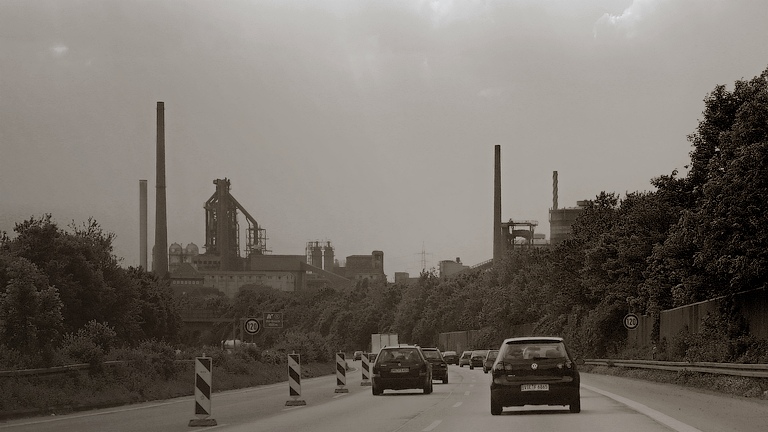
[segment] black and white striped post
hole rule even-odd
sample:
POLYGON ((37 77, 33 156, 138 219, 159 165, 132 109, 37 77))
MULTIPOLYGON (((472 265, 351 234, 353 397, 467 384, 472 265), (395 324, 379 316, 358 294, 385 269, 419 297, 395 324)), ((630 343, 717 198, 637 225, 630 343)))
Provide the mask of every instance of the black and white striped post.
POLYGON ((198 418, 190 420, 188 426, 192 427, 197 426, 217 426, 217 421, 211 417, 211 399, 212 377, 212 359, 203 355, 203 357, 196 357, 195 362, 195 414, 198 418))
POLYGON ((362 365, 362 377, 361 386, 371 386, 370 375, 370 362, 368 353, 364 353, 361 355, 362 365))
POLYGON ((301 393, 301 379, 300 354, 288 354, 288 364, 289 386, 289 394, 292 399, 285 402, 285 406, 302 406, 306 405, 306 401, 300 399, 301 393))
POLYGON ((335 389, 335 393, 348 393, 349 389, 345 388, 346 382, 346 368, 345 353, 341 352, 336 354, 336 370, 337 384, 338 388, 335 389))

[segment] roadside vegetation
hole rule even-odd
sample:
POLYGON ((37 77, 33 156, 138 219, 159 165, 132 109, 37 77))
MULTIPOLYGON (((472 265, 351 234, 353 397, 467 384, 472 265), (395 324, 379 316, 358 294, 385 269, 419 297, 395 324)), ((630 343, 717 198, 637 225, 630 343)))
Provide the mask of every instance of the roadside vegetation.
MULTIPOLYGON (((728 362, 768 362, 768 343, 751 335, 739 311, 726 301, 719 312, 709 317, 700 334, 682 333, 671 340, 659 340, 658 321, 661 310, 757 288, 765 289, 768 271, 768 213, 764 210, 768 191, 768 69, 754 79, 737 81, 731 91, 719 84, 704 100, 705 108, 697 129, 688 137, 692 147, 687 174, 663 173, 649 181, 654 190, 625 193, 598 192, 572 226, 573 238, 548 249, 517 248, 489 272, 469 271, 448 279, 439 279, 433 270, 423 272, 413 284, 369 284, 366 279, 343 293, 326 287, 312 292, 287 293, 253 285, 231 300, 217 295, 175 298, 168 282, 138 268, 123 268, 112 250, 113 234, 105 232, 94 219, 62 229, 49 214, 17 223, 12 236, 0 232, 0 370, 36 368, 76 363, 91 363, 91 373, 66 382, 47 377, 48 389, 25 379, 0 377, 0 386, 9 394, 0 410, 69 404, 56 394, 86 392, 96 401, 122 400, 130 402, 179 394, 192 384, 180 376, 183 363, 176 362, 210 347, 222 370, 232 372, 232 385, 252 383, 243 377, 258 376, 269 365, 285 361, 286 353, 298 351, 306 364, 330 364, 336 351, 366 350, 372 333, 399 333, 401 341, 434 347, 441 332, 480 329, 482 346, 494 346, 521 324, 533 325, 537 333, 564 336, 580 358, 651 356, 650 352, 626 346, 627 332, 619 323, 628 311, 648 314, 656 323, 653 335, 657 359, 728 362), (251 342, 258 348, 235 355, 221 355, 220 342, 231 337, 231 324, 224 323, 202 332, 182 331, 181 314, 184 309, 206 309, 230 320, 267 311, 284 313, 285 328, 260 332, 251 342), (129 360, 129 366, 100 368, 102 360, 129 360)), ((284 381, 284 364, 276 377, 284 381)), ((216 377, 222 386, 228 379, 216 377)))

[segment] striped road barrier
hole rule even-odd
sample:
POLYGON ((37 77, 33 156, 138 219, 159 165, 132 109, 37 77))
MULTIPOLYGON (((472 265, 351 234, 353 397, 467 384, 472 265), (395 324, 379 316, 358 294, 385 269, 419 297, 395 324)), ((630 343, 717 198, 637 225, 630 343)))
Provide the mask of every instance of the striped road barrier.
POLYGON ((345 388, 346 382, 346 366, 345 353, 341 352, 336 354, 336 370, 337 384, 338 388, 335 389, 335 393, 348 393, 349 389, 345 388))
POLYGON ((288 364, 289 386, 289 396, 293 399, 286 401, 285 406, 302 406, 306 405, 306 401, 300 399, 301 395, 301 379, 300 354, 293 353, 288 355, 288 364))
POLYGON ((361 386, 371 386, 370 375, 370 361, 368 352, 361 355, 362 365, 362 377, 361 386))
POLYGON ((216 419, 211 418, 211 398, 212 376, 212 359, 203 355, 203 357, 196 357, 195 366, 195 414, 198 418, 190 420, 188 426, 192 427, 197 426, 207 427, 217 425, 216 419))

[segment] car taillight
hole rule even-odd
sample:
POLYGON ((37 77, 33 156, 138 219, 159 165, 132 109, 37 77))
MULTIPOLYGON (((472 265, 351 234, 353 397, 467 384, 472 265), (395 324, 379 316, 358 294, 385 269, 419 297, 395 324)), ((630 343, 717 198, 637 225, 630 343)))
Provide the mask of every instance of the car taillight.
POLYGON ((572 369, 573 365, 571 361, 570 360, 566 360, 565 364, 566 368, 571 369, 572 369))
POLYGON ((503 371, 504 369, 504 364, 502 363, 498 363, 494 366, 494 370, 499 371, 503 371))

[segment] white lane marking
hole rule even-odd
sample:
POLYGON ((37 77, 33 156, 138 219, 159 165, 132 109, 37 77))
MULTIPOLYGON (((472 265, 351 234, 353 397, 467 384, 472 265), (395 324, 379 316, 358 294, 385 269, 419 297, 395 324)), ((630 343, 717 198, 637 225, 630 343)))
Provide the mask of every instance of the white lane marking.
POLYGON ((295 407, 290 407, 282 409, 282 411, 287 411, 294 410, 305 407, 306 406, 293 406, 295 407))
POLYGON ((443 420, 437 420, 435 421, 427 427, 422 430, 424 432, 429 432, 436 428, 442 421, 443 420))
POLYGON ((590 386, 581 383, 581 387, 600 394, 615 400, 642 414, 647 416, 678 432, 702 432, 701 430, 681 422, 673 418, 642 404, 612 393, 590 386))
POLYGON ((341 393, 333 397, 334 399, 344 396, 345 396, 349 393, 341 393))
POLYGON ((467 396, 471 395, 470 394, 470 391, 465 391, 464 395, 465 394, 467 396))
POLYGON ((462 405, 464 403, 462 402, 458 402, 452 406, 455 408, 456 408, 462 405))

